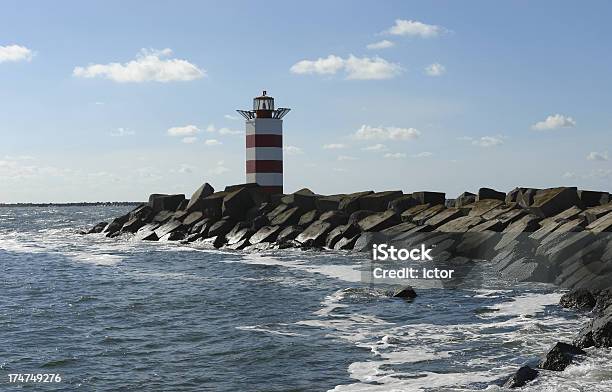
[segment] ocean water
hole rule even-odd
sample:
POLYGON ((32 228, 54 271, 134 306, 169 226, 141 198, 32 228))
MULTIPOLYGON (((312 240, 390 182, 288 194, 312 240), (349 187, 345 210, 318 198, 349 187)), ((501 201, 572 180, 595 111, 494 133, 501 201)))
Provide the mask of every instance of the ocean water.
MULTIPOLYGON (((505 283, 482 262, 476 263, 460 288, 415 288, 420 296, 413 301, 389 298, 385 292, 389 287, 361 282, 360 264, 366 256, 343 253, 290 250, 250 253, 189 247, 175 243, 138 242, 129 237, 107 239, 100 235, 79 236, 77 230, 125 212, 127 208, 105 207, 1 208, 0 218, 0 390, 69 391, 503 391, 499 385, 523 363, 534 363, 556 340, 571 340, 587 317, 558 307, 561 291, 549 285, 505 283), (9 373, 60 373, 60 383, 9 383, 9 373)), ((612 351, 594 348, 587 359, 560 372, 544 372, 526 391, 612 391, 612 351)))

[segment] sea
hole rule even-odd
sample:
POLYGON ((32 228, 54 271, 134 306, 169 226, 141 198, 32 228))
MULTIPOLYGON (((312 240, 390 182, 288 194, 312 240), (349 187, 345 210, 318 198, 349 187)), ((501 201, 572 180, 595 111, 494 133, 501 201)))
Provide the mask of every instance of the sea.
MULTIPOLYGON (((538 360, 556 341, 571 341, 589 315, 563 309, 557 304, 563 291, 551 285, 512 282, 501 279, 486 261, 475 261, 461 285, 449 287, 414 287, 418 295, 413 301, 389 296, 393 286, 363 281, 362 269, 369 255, 343 252, 290 249, 255 252, 217 250, 204 245, 186 245, 175 242, 140 242, 129 236, 109 239, 100 234, 82 235, 78 231, 126 212, 130 207, 0 207, 0 391, 364 391, 504 391, 503 382, 523 364, 537 365, 538 360), (37 374, 59 375, 48 382, 37 381, 37 374)), ((612 349, 589 349, 587 358, 561 372, 540 371, 540 376, 521 391, 612 391, 612 349)))

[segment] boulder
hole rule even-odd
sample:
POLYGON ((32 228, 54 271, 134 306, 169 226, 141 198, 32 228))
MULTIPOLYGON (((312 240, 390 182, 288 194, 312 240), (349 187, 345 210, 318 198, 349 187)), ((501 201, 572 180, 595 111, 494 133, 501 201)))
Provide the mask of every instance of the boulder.
POLYGON ((152 221, 152 222, 159 223, 164 223, 168 221, 174 217, 175 213, 176 212, 170 211, 165 211, 165 210, 159 212, 153 216, 152 221))
POLYGON ((282 243, 294 240, 302 231, 302 230, 299 226, 295 225, 290 225, 279 231, 278 234, 276 241, 279 243, 282 243))
POLYGON ((429 204, 421 204, 416 206, 415 206, 408 209, 401 213, 401 220, 404 222, 412 222, 414 217, 421 212, 426 210, 432 206, 429 204))
POLYGON ((345 237, 349 238, 355 236, 360 233, 360 228, 357 224, 349 224, 343 225, 336 227, 332 230, 331 230, 326 239, 325 246, 333 249, 336 244, 340 240, 345 237))
POLYGON ((436 204, 427 209, 420 212, 412 217, 412 221, 418 225, 423 225, 426 221, 440 213, 447 208, 443 204, 436 204))
POLYGON ((228 245, 233 245, 243 241, 243 245, 246 246, 250 244, 248 243, 244 244, 244 240, 248 240, 253 233, 253 232, 249 226, 246 222, 240 222, 235 225, 233 229, 225 235, 226 240, 228 245))
POLYGON ((108 226, 106 226, 103 232, 106 233, 106 237, 112 237, 116 235, 114 234, 118 234, 124 225, 129 219, 129 213, 114 219, 108 226))
POLYGON ((358 234, 352 237, 342 237, 334 246, 334 250, 349 250, 354 248, 356 242, 360 235, 358 234))
POLYGON ((340 211, 330 211, 323 213, 319 218, 320 221, 327 222, 331 224, 335 227, 336 226, 346 224, 349 218, 344 212, 340 211))
POLYGON ((393 200, 389 202, 387 208, 395 211, 400 214, 405 211, 409 208, 416 206, 419 202, 410 194, 404 195, 393 200))
POLYGON ((476 200, 476 195, 472 193, 468 192, 464 192, 455 199, 455 204, 454 206, 458 208, 474 203, 476 200))
POLYGON ((232 193, 237 191, 241 189, 245 189, 249 194, 254 204, 257 205, 269 202, 271 197, 271 194, 265 191, 259 184, 255 183, 245 183, 241 184, 226 186, 224 190, 225 192, 232 193))
POLYGON ((410 286, 406 286, 398 289, 393 292, 392 297, 399 298, 409 299, 413 299, 417 297, 417 294, 415 290, 410 286))
POLYGON ((578 190, 577 192, 580 203, 582 208, 586 208, 593 207, 606 204, 610 201, 610 194, 607 192, 601 192, 582 190, 578 190))
POLYGON ((586 228, 594 233, 611 232, 612 230, 612 212, 607 213, 609 214, 603 216, 589 224, 586 228))
POLYGON ((373 211, 360 210, 353 212, 349 217, 348 222, 349 224, 353 223, 357 223, 363 219, 376 213, 373 211))
POLYGON ((436 228, 446 223, 463 215, 462 211, 456 208, 448 208, 434 215, 430 218, 425 221, 424 224, 428 225, 434 228, 436 228))
POLYGON ((372 191, 363 191, 365 192, 360 192, 349 194, 342 198, 339 205, 339 210, 341 210, 349 215, 359 210, 360 210, 360 198, 375 193, 372 191))
POLYGON ((203 210, 204 214, 208 217, 215 218, 220 218, 222 215, 222 209, 225 196, 228 195, 228 192, 222 191, 220 192, 216 192, 208 196, 203 198, 201 203, 203 210))
POLYGON ((504 228, 504 227, 501 221, 497 219, 485 221, 475 226, 470 228, 467 232, 474 232, 478 233, 487 232, 501 232, 504 228))
POLYGON ((577 289, 563 295, 560 300, 560 305, 565 308, 575 309, 582 310, 590 310, 596 305, 596 300, 592 293, 588 290, 583 288, 581 289, 577 289))
POLYGON ((319 211, 317 210, 312 210, 308 212, 307 212, 301 216, 298 222, 298 225, 305 227, 316 221, 319 215, 319 211))
POLYGON ((404 222, 387 228, 381 231, 381 233, 391 238, 395 237, 415 228, 416 226, 417 225, 411 222, 404 222))
POLYGON ((203 207, 203 199, 213 194, 214 193, 214 189, 209 183, 205 183, 197 189, 190 198, 188 203, 185 209, 188 212, 203 212, 204 208, 203 207))
POLYGON ((152 208, 147 204, 143 204, 132 210, 129 214, 129 220, 135 219, 143 221, 148 224, 151 221, 155 214, 152 208))
POLYGON ((482 200, 478 200, 472 205, 470 205, 470 209, 468 215, 473 216, 482 216, 487 213, 495 209, 503 208, 504 202, 497 199, 484 199, 482 200))
POLYGON ((387 242, 388 237, 379 232, 365 232, 358 235, 354 243, 353 250, 359 252, 371 252, 374 244, 378 244, 387 242))
POLYGON ((223 199, 222 206, 222 216, 225 217, 236 220, 243 220, 247 211, 255 205, 248 189, 244 187, 227 193, 223 199))
POLYGON ((387 211, 374 214, 367 217, 359 221, 358 224, 363 231, 368 231, 377 232, 398 224, 401 223, 401 217, 395 211, 391 210, 387 210, 387 211))
POLYGON ((204 219, 204 217, 203 213, 199 211, 194 211, 196 212, 192 212, 183 219, 183 224, 189 227, 190 227, 196 224, 204 219))
POLYGON ((478 192, 478 195, 476 200, 481 200, 492 199, 499 200, 503 202, 505 201, 506 195, 504 192, 500 192, 490 188, 480 188, 478 192))
POLYGON ((529 208, 530 212, 542 218, 545 218, 553 216, 579 203, 576 187, 562 187, 556 188, 544 189, 536 192, 533 202, 529 208))
POLYGON ((605 309, 612 305, 612 288, 608 288, 602 290, 597 293, 595 306, 592 311, 596 314, 600 314, 604 312, 605 309))
POLYGON ((316 209, 321 212, 334 211, 339 209, 340 204, 341 200, 346 196, 344 195, 333 195, 329 196, 325 196, 319 197, 315 200, 316 209))
POLYGON ((379 192, 370 194, 363 196, 359 199, 359 210, 369 210, 377 212, 382 212, 386 210, 390 202, 402 196, 403 195, 402 191, 387 191, 383 192, 379 192))
POLYGON ((280 204, 267 213, 266 217, 271 221, 277 216, 289 209, 289 205, 282 203, 284 204, 280 204))
POLYGON ((303 211, 307 211, 311 210, 316 209, 316 201, 318 197, 309 188, 304 188, 297 191, 292 194, 284 196, 281 201, 286 204, 291 204, 300 207, 303 211))
POLYGON ((262 228, 269 225, 270 223, 269 219, 264 215, 256 217, 252 220, 251 224, 251 228, 253 231, 257 231, 262 228))
POLYGON ((195 224, 189 229, 189 233, 191 234, 196 233, 200 233, 205 236, 207 233, 210 227, 215 221, 214 219, 208 218, 204 218, 195 224))
POLYGON ((285 226, 297 223, 301 215, 300 207, 294 207, 286 210, 274 217, 271 221, 271 225, 285 226))
POLYGON ((533 204, 535 195, 541 189, 533 188, 520 188, 520 190, 517 196, 517 200, 515 201, 519 204, 518 205, 524 208, 527 208, 533 204))
POLYGON ((133 218, 129 220, 122 226, 121 231, 124 232, 135 233, 142 227, 147 223, 145 221, 138 218, 133 218))
POLYGON ((159 237, 156 235, 155 230, 159 225, 154 223, 152 223, 144 226, 139 229, 135 234, 135 238, 139 240, 154 241, 158 241, 159 237))
POLYGON ((267 202, 269 203, 262 203, 258 205, 256 205, 250 208, 247 212, 245 216, 245 220, 248 221, 252 221, 258 217, 267 215, 269 213, 274 209, 275 205, 272 205, 274 204, 267 202))
POLYGON ((100 233, 105 229, 108 224, 107 222, 99 222, 90 229, 87 233, 90 234, 96 233, 100 233))
POLYGON ((263 242, 274 242, 277 238, 277 237, 281 230, 280 226, 264 226, 258 230, 251 236, 250 241, 251 244, 257 244, 263 242))
POLYGON ((235 221, 225 218, 218 221, 211 225, 206 236, 211 237, 223 237, 233 229, 235 225, 235 221))
POLYGON ((248 238, 244 238, 240 240, 235 242, 227 243, 226 247, 230 249, 239 250, 245 249, 246 247, 251 246, 250 242, 248 238))
POLYGON ((574 357, 578 355, 586 355, 585 351, 573 345, 561 342, 557 342, 541 361, 539 367, 543 369, 555 371, 562 371, 573 362, 574 357))
POLYGON ((159 239, 159 241, 180 241, 184 240, 187 236, 187 232, 184 228, 180 228, 182 229, 175 230, 168 233, 159 239))
POLYGON ((506 203, 517 203, 518 201, 517 199, 520 192, 526 188, 519 188, 517 187, 507 193, 505 200, 506 203))
POLYGON ((171 195, 165 194, 150 194, 148 204, 155 213, 165 210, 170 211, 177 211, 180 205, 185 199, 185 194, 175 194, 171 195))
POLYGON ((585 212, 585 215, 589 224, 593 223, 595 221, 611 212, 612 212, 612 202, 610 203, 599 206, 587 209, 585 212))
POLYGON ((324 246, 327 235, 333 228, 331 223, 322 221, 316 221, 310 225, 301 233, 294 239, 303 244, 307 244, 310 246, 324 246))
POLYGON ((439 204, 444 205, 446 200, 445 193, 437 192, 433 192, 421 191, 419 192, 412 192, 412 196, 417 200, 418 204, 426 204, 435 205, 439 204))
POLYGON ((181 221, 175 220, 171 220, 166 223, 162 225, 155 229, 155 233, 159 239, 160 239, 167 235, 168 234, 178 230, 184 231, 185 227, 181 221))
POLYGON ((471 216, 462 216, 447 222, 437 228, 437 230, 441 232, 452 233, 462 233, 466 232, 471 228, 478 225, 483 221, 481 217, 477 216, 471 216))
POLYGON ((605 347, 607 348, 612 347, 612 309, 608 308, 605 312, 597 316, 584 327, 579 333, 573 344, 581 348, 596 347, 605 347))
POLYGON ((516 373, 507 380, 503 386, 510 389, 519 388, 524 386, 530 381, 534 380, 538 376, 539 372, 526 365, 518 369, 516 373))

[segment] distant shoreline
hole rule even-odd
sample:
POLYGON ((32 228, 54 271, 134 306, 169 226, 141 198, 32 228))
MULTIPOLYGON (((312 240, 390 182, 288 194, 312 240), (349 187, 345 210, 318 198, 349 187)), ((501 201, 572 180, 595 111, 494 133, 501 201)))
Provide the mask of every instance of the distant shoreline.
POLYGON ((145 202, 127 201, 121 202, 84 202, 62 203, 0 203, 0 208, 5 207, 69 207, 92 206, 130 206, 143 204, 145 202))

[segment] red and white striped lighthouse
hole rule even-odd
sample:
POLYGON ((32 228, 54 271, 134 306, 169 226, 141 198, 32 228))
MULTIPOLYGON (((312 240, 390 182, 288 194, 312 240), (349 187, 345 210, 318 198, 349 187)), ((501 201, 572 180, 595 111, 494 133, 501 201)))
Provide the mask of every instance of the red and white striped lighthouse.
POLYGON ((282 118, 291 110, 287 108, 281 108, 275 109, 274 98, 268 96, 265 90, 262 95, 253 99, 253 109, 248 111, 242 110, 237 110, 246 120, 246 183, 257 183, 270 193, 283 193, 283 167, 282 118))

